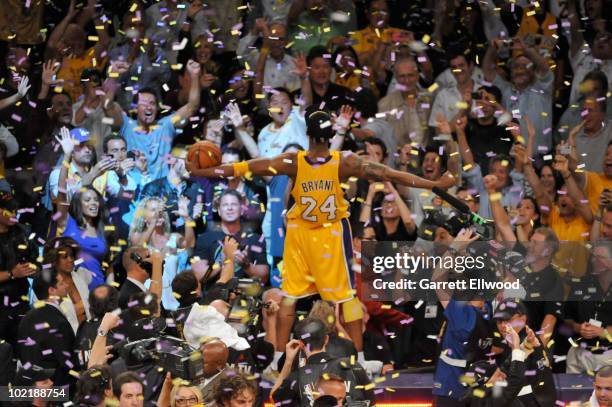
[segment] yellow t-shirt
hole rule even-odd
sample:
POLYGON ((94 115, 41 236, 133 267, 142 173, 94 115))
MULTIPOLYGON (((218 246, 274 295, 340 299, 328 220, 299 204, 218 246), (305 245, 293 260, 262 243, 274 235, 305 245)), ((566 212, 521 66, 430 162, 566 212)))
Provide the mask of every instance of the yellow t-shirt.
POLYGON ((552 208, 548 223, 557 236, 560 242, 559 248, 553 260, 553 262, 557 267, 562 275, 566 273, 574 277, 581 277, 586 271, 589 254, 583 242, 589 241, 590 226, 578 213, 574 218, 569 221, 560 216, 559 207, 555 204, 552 208))
POLYGON ((85 51, 84 55, 82 57, 72 58, 65 57, 62 61, 62 65, 56 77, 63 80, 63 89, 71 96, 73 104, 83 93, 83 89, 80 81, 82 72, 88 68, 96 68, 102 72, 107 61, 107 57, 97 60, 94 46, 85 51))
POLYGON ((607 178, 604 174, 600 173, 590 172, 585 172, 586 180, 586 184, 584 190, 585 195, 589 201, 590 206, 593 213, 598 213, 599 205, 599 200, 602 193, 604 189, 612 189, 612 178, 607 178))
POLYGON ((387 42, 392 40, 394 33, 398 33, 402 30, 395 28, 387 28, 377 31, 369 26, 361 30, 355 32, 351 35, 351 39, 355 42, 352 46, 358 54, 361 64, 373 62, 365 60, 378 47, 380 46, 383 41, 387 42))

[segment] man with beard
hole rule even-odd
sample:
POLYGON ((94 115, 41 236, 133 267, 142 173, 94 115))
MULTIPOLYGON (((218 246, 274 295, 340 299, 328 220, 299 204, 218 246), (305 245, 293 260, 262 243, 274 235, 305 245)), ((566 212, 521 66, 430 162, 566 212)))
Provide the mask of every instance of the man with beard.
POLYGON ((181 128, 187 123, 187 119, 196 111, 200 103, 200 94, 199 81, 200 65, 191 59, 186 66, 191 78, 191 84, 188 102, 178 110, 158 120, 159 105, 156 93, 153 89, 140 89, 137 95, 137 119, 135 120, 129 117, 116 102, 111 104, 113 96, 112 91, 105 104, 107 113, 113 120, 113 127, 126 139, 129 150, 138 150, 146 154, 152 179, 156 180, 162 178, 168 174, 169 169, 166 165, 166 158, 170 152, 173 139, 177 134, 177 128, 181 128))
MULTIPOLYGON (((75 128, 70 133, 71 137, 78 141, 72 153, 71 157, 65 157, 65 161, 70 163, 70 167, 68 172, 67 185, 68 189, 66 192, 69 200, 82 186, 89 185, 101 174, 112 168, 115 164, 111 157, 103 157, 99 162, 94 165, 95 161, 95 149, 90 140, 90 135, 87 130, 80 128, 75 128)), ((56 167, 50 174, 46 190, 48 194, 45 198, 50 198, 50 201, 46 201, 47 207, 51 211, 51 203, 57 199, 58 195, 60 167, 56 167)))

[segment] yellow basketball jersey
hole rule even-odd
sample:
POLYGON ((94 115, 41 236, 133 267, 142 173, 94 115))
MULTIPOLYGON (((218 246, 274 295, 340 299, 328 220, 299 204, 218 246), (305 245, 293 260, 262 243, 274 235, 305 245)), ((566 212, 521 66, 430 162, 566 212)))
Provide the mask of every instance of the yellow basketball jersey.
POLYGON ((297 224, 311 228, 320 227, 333 222, 337 222, 348 217, 348 202, 345 200, 339 177, 340 155, 338 151, 331 151, 327 160, 320 162, 309 162, 306 151, 298 151, 297 156, 297 173, 291 194, 295 202, 287 214, 287 219, 297 224))

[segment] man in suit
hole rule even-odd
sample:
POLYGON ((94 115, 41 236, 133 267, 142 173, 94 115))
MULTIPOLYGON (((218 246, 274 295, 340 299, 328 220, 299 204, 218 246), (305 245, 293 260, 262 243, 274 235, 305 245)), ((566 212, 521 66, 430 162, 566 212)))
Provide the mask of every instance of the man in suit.
POLYGON ((161 272, 163 260, 163 256, 157 252, 150 254, 148 249, 138 246, 134 246, 127 249, 123 255, 123 265, 127 272, 127 277, 121 287, 119 294, 119 307, 124 310, 128 308, 131 297, 139 293, 148 292, 157 294, 157 299, 161 298, 161 272), (132 259, 133 252, 139 256, 143 261, 139 263, 132 259), (149 290, 145 287, 145 283, 150 277, 152 280, 149 290))
POLYGON ((33 290, 39 301, 43 301, 44 305, 35 307, 26 314, 19 325, 18 334, 18 351, 22 363, 35 364, 45 369, 56 369, 52 379, 55 386, 73 385, 76 380, 69 372, 77 369, 74 346, 75 338, 74 332, 69 322, 59 306, 62 298, 68 296, 68 284, 63 275, 51 268, 40 272, 33 280, 33 290))
POLYGON ((208 405, 214 401, 214 390, 218 382, 224 377, 222 373, 229 369, 227 362, 229 355, 229 351, 226 345, 220 340, 212 337, 209 341, 204 341, 200 347, 203 362, 204 372, 204 376, 201 382, 196 384, 200 389, 204 396, 203 405, 208 405))

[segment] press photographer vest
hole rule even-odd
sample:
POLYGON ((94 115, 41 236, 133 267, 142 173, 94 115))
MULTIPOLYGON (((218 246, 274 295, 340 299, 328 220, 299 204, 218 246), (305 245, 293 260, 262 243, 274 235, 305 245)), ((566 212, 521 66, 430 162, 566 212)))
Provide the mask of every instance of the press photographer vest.
POLYGON ((297 377, 298 377, 297 383, 300 396, 300 406, 311 406, 314 399, 316 390, 315 386, 317 381, 324 373, 337 375, 343 379, 345 383, 347 396, 356 401, 366 400, 366 396, 363 387, 357 389, 358 383, 355 371, 356 369, 364 370, 356 361, 354 365, 350 365, 350 358, 343 358, 339 359, 331 359, 321 363, 308 363, 304 366, 299 368, 297 377))

